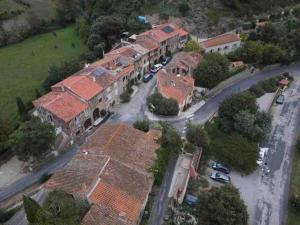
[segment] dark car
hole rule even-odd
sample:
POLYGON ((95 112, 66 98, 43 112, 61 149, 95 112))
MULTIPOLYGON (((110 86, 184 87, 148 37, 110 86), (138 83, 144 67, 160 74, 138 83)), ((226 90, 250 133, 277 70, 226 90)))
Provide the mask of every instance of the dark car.
POLYGON ((222 172, 226 174, 229 174, 230 172, 230 170, 224 165, 220 163, 214 162, 213 161, 212 168, 212 169, 222 172))
POLYGON ((153 74, 152 73, 148 73, 144 75, 143 78, 143 82, 145 82, 145 83, 149 81, 153 78, 153 74))
POLYGON ((167 65, 172 59, 172 57, 168 56, 167 57, 163 57, 161 60, 162 65, 167 65))
POLYGON ((279 104, 283 104, 284 102, 284 95, 279 95, 276 100, 276 103, 279 104))
POLYGON ((229 183, 231 179, 230 178, 228 175, 223 174, 219 172, 212 172, 211 176, 209 177, 212 179, 222 183, 229 183))

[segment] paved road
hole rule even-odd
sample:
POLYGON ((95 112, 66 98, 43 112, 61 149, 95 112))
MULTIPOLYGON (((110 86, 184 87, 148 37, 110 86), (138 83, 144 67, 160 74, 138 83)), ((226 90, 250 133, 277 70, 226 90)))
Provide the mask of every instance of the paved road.
MULTIPOLYGON (((277 67, 266 71, 256 72, 253 76, 227 88, 208 100, 205 105, 198 110, 190 120, 194 123, 204 123, 211 115, 217 111, 219 103, 223 101, 227 97, 235 93, 245 90, 257 82, 282 73, 286 71, 292 72, 293 75, 300 76, 300 62, 286 67, 277 67)), ((4 190, 0 192, 0 202, 14 195, 18 192, 38 181, 44 174, 50 174, 59 168, 63 167, 73 156, 78 148, 78 146, 75 146, 69 151, 50 163, 46 165, 40 170, 33 173, 17 181, 4 190)), ((126 122, 132 123, 135 119, 139 119, 143 117, 145 106, 145 97, 148 95, 155 83, 155 78, 147 85, 145 84, 141 85, 138 92, 132 100, 129 107, 124 104, 124 109, 127 110, 126 116, 117 113, 110 121, 114 122, 120 120, 126 122), (138 96, 142 94, 142 97, 138 96)), ((179 131, 183 131, 187 120, 180 120, 172 123, 179 131)), ((124 111, 121 106, 120 112, 124 111)))
POLYGON ((233 173, 231 176, 233 184, 238 187, 247 206, 250 219, 250 225, 281 225, 286 224, 287 218, 287 213, 289 186, 289 177, 291 170, 291 165, 293 153, 293 146, 297 132, 300 128, 300 78, 299 76, 285 94, 287 99, 283 105, 275 105, 272 109, 273 117, 273 129, 270 138, 264 145, 265 147, 269 147, 269 150, 266 161, 270 170, 270 174, 266 176, 261 169, 248 176, 242 177, 238 174, 233 173))

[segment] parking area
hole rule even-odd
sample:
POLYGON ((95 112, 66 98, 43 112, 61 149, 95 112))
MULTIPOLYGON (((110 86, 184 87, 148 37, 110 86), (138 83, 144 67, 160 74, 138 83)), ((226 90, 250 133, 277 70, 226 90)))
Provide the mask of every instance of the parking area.
POLYGON ((291 160, 293 153, 293 147, 297 126, 299 126, 300 114, 300 79, 294 81, 290 88, 284 92, 285 98, 285 102, 281 105, 275 105, 272 107, 273 121, 273 129, 269 139, 264 145, 269 148, 266 158, 266 162, 270 172, 266 174, 260 167, 255 172, 248 176, 242 176, 237 173, 232 172, 231 175, 232 184, 240 190, 241 196, 244 200, 247 206, 250 218, 250 225, 281 225, 285 224, 287 213, 289 182, 289 178, 291 166, 291 160))

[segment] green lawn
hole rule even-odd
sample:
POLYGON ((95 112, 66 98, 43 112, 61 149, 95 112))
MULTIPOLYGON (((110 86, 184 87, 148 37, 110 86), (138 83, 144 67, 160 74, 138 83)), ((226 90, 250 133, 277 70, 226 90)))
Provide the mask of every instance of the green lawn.
MULTIPOLYGON (((290 183, 290 196, 293 193, 300 195, 300 154, 296 149, 295 152, 293 161, 292 166, 292 171, 290 183)), ((296 212, 292 206, 290 205, 289 204, 288 219, 288 225, 299 225, 300 223, 300 212, 296 212)))
POLYGON ((0 111, 10 119, 12 119, 17 115, 15 99, 19 95, 24 101, 28 101, 34 98, 35 88, 41 88, 41 85, 47 75, 47 72, 50 65, 55 64, 59 64, 64 61, 68 61, 77 57, 87 49, 79 38, 74 33, 74 27, 69 27, 55 31, 56 37, 52 32, 44 34, 37 35, 27 39, 22 42, 5 47, 0 49, 0 111), (75 48, 71 47, 73 42, 75 44, 75 48))

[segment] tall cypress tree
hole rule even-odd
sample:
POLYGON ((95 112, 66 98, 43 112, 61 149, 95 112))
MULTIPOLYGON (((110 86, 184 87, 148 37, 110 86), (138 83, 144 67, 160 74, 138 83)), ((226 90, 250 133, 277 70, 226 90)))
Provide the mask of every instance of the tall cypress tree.
POLYGON ((38 212, 41 212, 43 210, 39 204, 33 199, 27 196, 23 195, 23 203, 27 218, 27 219, 29 223, 33 223, 37 222, 37 218, 38 212))

